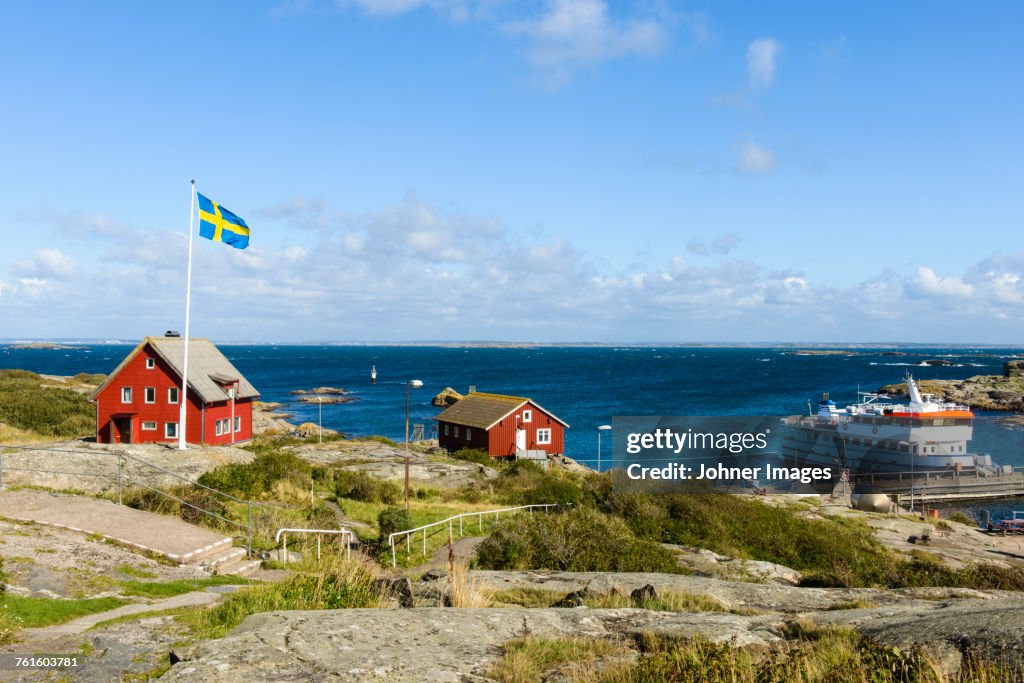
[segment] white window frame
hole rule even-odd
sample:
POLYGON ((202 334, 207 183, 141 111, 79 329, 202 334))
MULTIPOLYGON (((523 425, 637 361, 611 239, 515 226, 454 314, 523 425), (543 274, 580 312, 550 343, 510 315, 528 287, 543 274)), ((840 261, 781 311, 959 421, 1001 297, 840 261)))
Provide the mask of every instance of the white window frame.
POLYGON ((222 420, 217 420, 215 423, 215 435, 217 436, 221 436, 222 434, 222 420))
POLYGON ((145 365, 146 369, 154 369, 155 367, 155 359, 153 358, 146 358, 146 362, 145 365))
POLYGON ((178 438, 178 422, 165 422, 165 438, 170 439, 178 438))
POLYGON ((180 393, 180 387, 168 387, 168 395, 167 399, 169 404, 178 404, 179 400, 178 400, 180 393))
POLYGON ((467 427, 465 431, 465 437, 467 442, 471 440, 472 431, 471 428, 467 427))
POLYGON ((521 422, 528 423, 532 422, 532 409, 527 409, 522 411, 521 422))
POLYGON ((450 426, 447 422, 444 425, 444 434, 445 436, 449 436, 450 432, 450 426))
POLYGON ((142 431, 157 431, 157 422, 153 421, 149 421, 147 422, 145 421, 141 423, 141 427, 142 431))
POLYGON ((543 429, 538 429, 536 433, 536 443, 539 445, 550 445, 552 442, 552 429, 548 428, 543 429))
POLYGON ((453 436, 456 438, 460 437, 459 436, 459 425, 454 425, 454 431, 453 436))
POLYGON ((156 387, 144 387, 144 403, 149 404, 156 404, 156 387), (150 399, 150 392, 152 392, 152 399, 150 399))
POLYGON ((241 417, 239 416, 235 416, 234 419, 234 432, 237 433, 241 431, 241 417))
POLYGON ((133 400, 133 394, 132 387, 121 387, 121 404, 131 404, 133 400))

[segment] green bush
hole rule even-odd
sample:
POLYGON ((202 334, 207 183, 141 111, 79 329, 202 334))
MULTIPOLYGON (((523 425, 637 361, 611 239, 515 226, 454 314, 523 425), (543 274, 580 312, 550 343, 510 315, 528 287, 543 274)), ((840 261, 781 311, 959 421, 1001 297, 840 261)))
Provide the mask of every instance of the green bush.
POLYGON ((341 470, 334 473, 334 490, 337 497, 372 503, 383 503, 387 505, 395 505, 402 497, 402 488, 394 482, 379 479, 361 471, 341 470))
POLYGON ((71 389, 41 387, 42 378, 35 373, 23 370, 0 370, 0 421, 20 429, 31 431, 43 436, 59 438, 69 438, 93 434, 95 430, 95 407, 89 403, 87 396, 71 389))
POLYGON ((250 463, 235 463, 221 466, 200 476, 198 482, 207 487, 245 499, 259 499, 265 497, 275 482, 282 480, 289 481, 302 488, 308 489, 311 473, 311 465, 290 452, 277 449, 261 449, 250 463))
POLYGON ((583 491, 580 485, 572 475, 562 470, 554 469, 545 470, 535 463, 528 461, 517 461, 510 464, 492 484, 500 501, 509 505, 518 505, 552 503, 566 503, 577 504, 583 497, 583 491))
POLYGON ((457 451, 450 453, 451 458, 472 462, 490 467, 494 467, 499 460, 491 457, 487 451, 480 449, 463 448, 457 451))
POLYGON ((679 566, 670 552, 657 543, 637 538, 623 521, 590 508, 577 508, 562 514, 521 514, 502 522, 494 532, 478 546, 477 557, 478 566, 485 569, 507 569, 514 570, 547 569, 569 571, 681 572, 679 566))
POLYGON ((384 540, 389 534, 413 528, 414 525, 409 512, 402 507, 390 507, 380 512, 378 516, 378 521, 379 537, 384 540))

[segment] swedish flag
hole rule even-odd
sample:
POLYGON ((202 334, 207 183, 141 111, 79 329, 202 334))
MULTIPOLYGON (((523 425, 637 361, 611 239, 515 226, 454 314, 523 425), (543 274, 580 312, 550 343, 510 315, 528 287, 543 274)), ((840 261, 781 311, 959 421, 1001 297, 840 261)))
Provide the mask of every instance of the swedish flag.
POLYGON ((250 229, 244 220, 201 194, 197 193, 200 213, 200 236, 218 242, 222 242, 238 249, 245 249, 249 244, 250 229))

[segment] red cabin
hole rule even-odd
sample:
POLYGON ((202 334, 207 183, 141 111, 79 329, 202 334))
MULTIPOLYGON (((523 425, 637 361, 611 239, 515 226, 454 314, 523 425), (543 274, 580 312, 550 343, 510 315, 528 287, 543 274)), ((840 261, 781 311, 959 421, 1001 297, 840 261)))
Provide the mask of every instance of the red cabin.
POLYGON ((543 451, 550 455, 564 454, 564 431, 569 425, 528 398, 475 392, 467 395, 437 416, 439 446, 451 452, 466 448, 485 450, 493 457, 511 457, 526 451, 543 451))
MULTIPOLYGON (((178 438, 182 368, 184 356, 184 340, 180 337, 146 337, 89 397, 96 405, 96 438, 98 443, 137 443, 176 442, 178 438)), ((208 339, 192 338, 189 344, 189 364, 186 442, 207 445, 226 445, 250 440, 252 436, 253 402, 260 394, 208 339)))

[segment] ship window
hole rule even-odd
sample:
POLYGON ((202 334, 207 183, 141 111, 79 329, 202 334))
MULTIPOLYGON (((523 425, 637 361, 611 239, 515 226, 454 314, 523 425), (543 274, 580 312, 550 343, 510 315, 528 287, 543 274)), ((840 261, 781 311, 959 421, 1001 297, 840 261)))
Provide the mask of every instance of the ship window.
POLYGON ((902 452, 908 452, 909 450, 908 445, 906 444, 900 444, 898 449, 902 452))
POLYGON ((868 438, 865 438, 864 441, 864 445, 867 446, 871 446, 872 444, 872 440, 868 438))
POLYGON ((861 440, 859 437, 853 439, 853 444, 855 445, 859 445, 861 444, 861 440))

